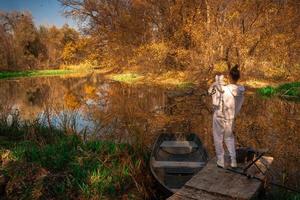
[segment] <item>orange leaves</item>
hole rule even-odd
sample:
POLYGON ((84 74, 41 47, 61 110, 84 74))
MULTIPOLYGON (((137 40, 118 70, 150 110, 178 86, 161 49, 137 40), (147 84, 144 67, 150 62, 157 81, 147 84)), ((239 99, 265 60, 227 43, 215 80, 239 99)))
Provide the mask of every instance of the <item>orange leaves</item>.
POLYGON ((64 103, 66 107, 72 110, 74 110, 80 107, 81 105, 79 97, 74 95, 75 94, 69 93, 65 95, 64 98, 64 103))
POLYGON ((89 85, 85 85, 84 88, 85 93, 89 96, 95 95, 96 89, 94 86, 89 85))

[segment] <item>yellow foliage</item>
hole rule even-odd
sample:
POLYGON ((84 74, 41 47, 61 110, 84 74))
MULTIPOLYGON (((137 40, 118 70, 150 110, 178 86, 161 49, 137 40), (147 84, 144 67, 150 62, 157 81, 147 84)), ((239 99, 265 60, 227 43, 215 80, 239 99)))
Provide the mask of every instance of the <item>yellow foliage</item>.
POLYGON ((146 65, 150 65, 153 69, 153 67, 158 68, 162 65, 166 57, 169 50, 169 48, 167 44, 163 42, 156 42, 158 43, 154 43, 146 44, 142 46, 135 50, 135 57, 131 61, 130 63, 134 64, 138 64, 141 62, 146 65))
POLYGON ((89 39, 90 38, 81 38, 74 42, 69 42, 65 45, 61 55, 62 60, 67 64, 78 64, 79 62, 84 63, 92 63, 96 60, 97 56, 95 52, 90 52, 89 39))
POLYGON ((266 76, 275 80, 275 79, 279 79, 284 78, 287 74, 287 69, 284 68, 279 66, 280 67, 266 67, 265 74, 266 76))
POLYGON ((92 99, 97 97, 96 92, 96 87, 89 85, 85 85, 84 87, 85 95, 86 93, 85 98, 85 99, 92 98, 92 99))
POLYGON ((0 151, 0 164, 1 162, 3 166, 4 165, 8 163, 13 160, 14 160, 14 158, 11 151, 9 150, 3 150, 5 151, 0 151))
POLYGON ((69 61, 73 59, 74 55, 75 54, 77 50, 76 49, 76 45, 72 42, 70 42, 66 44, 64 48, 61 56, 64 61, 69 61))
POLYGON ((64 96, 65 106, 68 108, 72 110, 76 109, 80 107, 80 101, 78 97, 77 97, 73 94, 67 94, 64 96))
POLYGON ((228 72, 228 68, 227 63, 223 62, 219 62, 215 64, 214 67, 214 72, 216 73, 220 73, 224 74, 228 72))
POLYGON ((183 48, 177 48, 174 53, 175 53, 176 60, 178 64, 183 65, 181 66, 186 67, 190 65, 191 57, 191 51, 188 50, 183 48))
POLYGON ((95 93, 96 88, 92 86, 88 85, 85 85, 84 88, 84 90, 87 95, 91 95, 95 93))

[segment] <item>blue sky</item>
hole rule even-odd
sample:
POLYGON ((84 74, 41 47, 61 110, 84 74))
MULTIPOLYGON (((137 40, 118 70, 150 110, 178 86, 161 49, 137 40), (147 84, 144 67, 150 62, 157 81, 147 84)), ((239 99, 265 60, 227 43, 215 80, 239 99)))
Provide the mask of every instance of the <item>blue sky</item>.
POLYGON ((66 23, 75 28, 76 28, 76 22, 70 18, 66 18, 62 15, 63 9, 60 3, 56 0, 0 0, 0 10, 3 11, 30 11, 32 14, 36 25, 55 25, 60 27, 64 24, 66 23))

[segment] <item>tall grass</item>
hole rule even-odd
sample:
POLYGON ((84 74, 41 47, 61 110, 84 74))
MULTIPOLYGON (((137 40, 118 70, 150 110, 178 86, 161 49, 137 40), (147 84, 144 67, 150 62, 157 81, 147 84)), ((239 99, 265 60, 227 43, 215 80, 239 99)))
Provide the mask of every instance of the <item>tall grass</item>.
POLYGON ((139 150, 128 144, 118 143, 111 141, 88 141, 84 142, 79 135, 68 135, 63 131, 52 127, 52 129, 42 124, 37 121, 29 123, 21 123, 16 116, 9 126, 4 118, 0 120, 0 170, 7 176, 9 180, 6 186, 6 197, 9 199, 103 199, 108 198, 113 199, 122 198, 122 196, 130 196, 134 199, 144 198, 147 194, 146 187, 145 187, 147 180, 142 176, 145 172, 148 160, 147 152, 139 150))

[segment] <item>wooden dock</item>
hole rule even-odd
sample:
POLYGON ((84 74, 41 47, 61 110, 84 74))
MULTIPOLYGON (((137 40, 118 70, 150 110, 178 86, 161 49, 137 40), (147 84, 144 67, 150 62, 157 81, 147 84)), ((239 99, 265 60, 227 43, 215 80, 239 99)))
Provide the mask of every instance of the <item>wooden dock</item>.
MULTIPOLYGON (((168 200, 195 200, 199 199, 204 200, 223 200, 235 199, 246 200, 251 199, 257 195, 263 186, 263 182, 228 170, 219 168, 216 165, 216 160, 212 158, 203 169, 185 184, 185 186, 178 190, 175 194, 171 196, 168 200)), ((267 171, 274 158, 270 157, 262 156, 256 163, 259 169, 254 165, 246 171, 251 175, 264 180, 265 176, 264 173, 267 171)))

